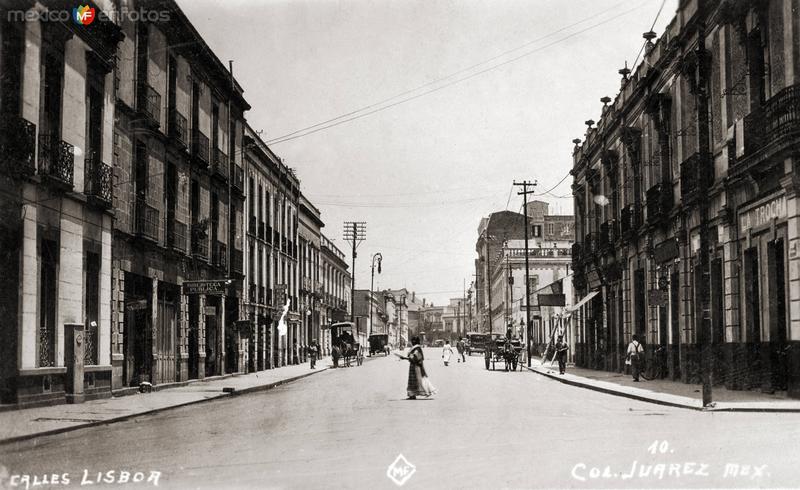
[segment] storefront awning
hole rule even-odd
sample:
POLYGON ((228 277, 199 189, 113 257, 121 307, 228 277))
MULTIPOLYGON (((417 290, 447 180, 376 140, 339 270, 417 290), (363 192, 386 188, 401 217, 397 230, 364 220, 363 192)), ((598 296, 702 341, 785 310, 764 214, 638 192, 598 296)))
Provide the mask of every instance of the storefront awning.
POLYGON ((571 313, 577 310, 586 303, 599 293, 599 291, 593 291, 589 293, 577 303, 575 305, 565 308, 564 313, 571 313))

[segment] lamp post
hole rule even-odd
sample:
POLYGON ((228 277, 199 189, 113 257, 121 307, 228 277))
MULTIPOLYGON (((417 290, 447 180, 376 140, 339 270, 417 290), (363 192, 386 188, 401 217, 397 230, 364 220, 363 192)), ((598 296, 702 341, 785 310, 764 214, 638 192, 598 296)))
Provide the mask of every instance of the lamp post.
POLYGON ((369 318, 369 328, 368 335, 372 335, 372 328, 373 322, 372 318, 373 302, 374 277, 376 268, 375 263, 377 258, 377 267, 379 275, 381 272, 382 255, 379 251, 372 255, 371 272, 371 282, 369 302, 370 303, 369 318))

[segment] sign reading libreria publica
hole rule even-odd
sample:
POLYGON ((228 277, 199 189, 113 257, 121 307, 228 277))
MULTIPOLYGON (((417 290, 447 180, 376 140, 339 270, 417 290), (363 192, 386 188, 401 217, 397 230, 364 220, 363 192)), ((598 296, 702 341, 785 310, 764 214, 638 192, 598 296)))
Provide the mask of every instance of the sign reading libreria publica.
POLYGON ((227 280, 205 280, 203 281, 185 281, 183 284, 183 293, 187 295, 209 294, 212 295, 225 295, 227 292, 229 281, 227 280))
POLYGON ((757 205, 748 210, 741 212, 739 216, 740 232, 745 232, 749 229, 758 229, 769 225, 775 219, 783 219, 787 217, 786 196, 780 196, 769 201, 757 205))

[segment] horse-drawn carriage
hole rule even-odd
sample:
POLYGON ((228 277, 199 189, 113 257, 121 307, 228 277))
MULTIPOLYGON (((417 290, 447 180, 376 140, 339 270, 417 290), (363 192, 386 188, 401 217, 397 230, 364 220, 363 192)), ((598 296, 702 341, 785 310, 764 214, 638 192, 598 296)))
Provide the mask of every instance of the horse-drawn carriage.
POLYGON ((335 323, 330 326, 331 333, 332 355, 334 363, 334 367, 338 367, 339 359, 342 359, 345 367, 350 367, 353 359, 355 359, 358 366, 362 365, 364 356, 362 347, 353 335, 354 325, 351 321, 335 323))
POLYGON ((521 370, 520 355, 522 348, 522 344, 519 339, 499 336, 487 344, 484 352, 485 366, 487 370, 491 367, 492 371, 496 369, 496 364, 503 363, 505 371, 516 371, 519 366, 521 370))

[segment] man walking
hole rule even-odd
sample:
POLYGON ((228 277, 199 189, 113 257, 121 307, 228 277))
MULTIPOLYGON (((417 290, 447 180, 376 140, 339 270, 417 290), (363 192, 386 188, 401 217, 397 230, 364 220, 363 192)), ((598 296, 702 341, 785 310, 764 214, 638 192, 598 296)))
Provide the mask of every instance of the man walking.
POLYGON ((456 346, 458 355, 457 358, 457 362, 466 362, 465 359, 465 344, 463 338, 460 337, 458 341, 456 346))
POLYGON ((558 361, 560 374, 562 375, 565 374, 566 360, 569 347, 563 340, 563 336, 559 334, 557 341, 555 345, 556 357, 558 361))
POLYGON ((631 366, 631 372, 634 382, 639 382, 641 356, 644 352, 644 348, 639 341, 637 335, 633 335, 630 343, 627 349, 627 363, 629 362, 631 366))

